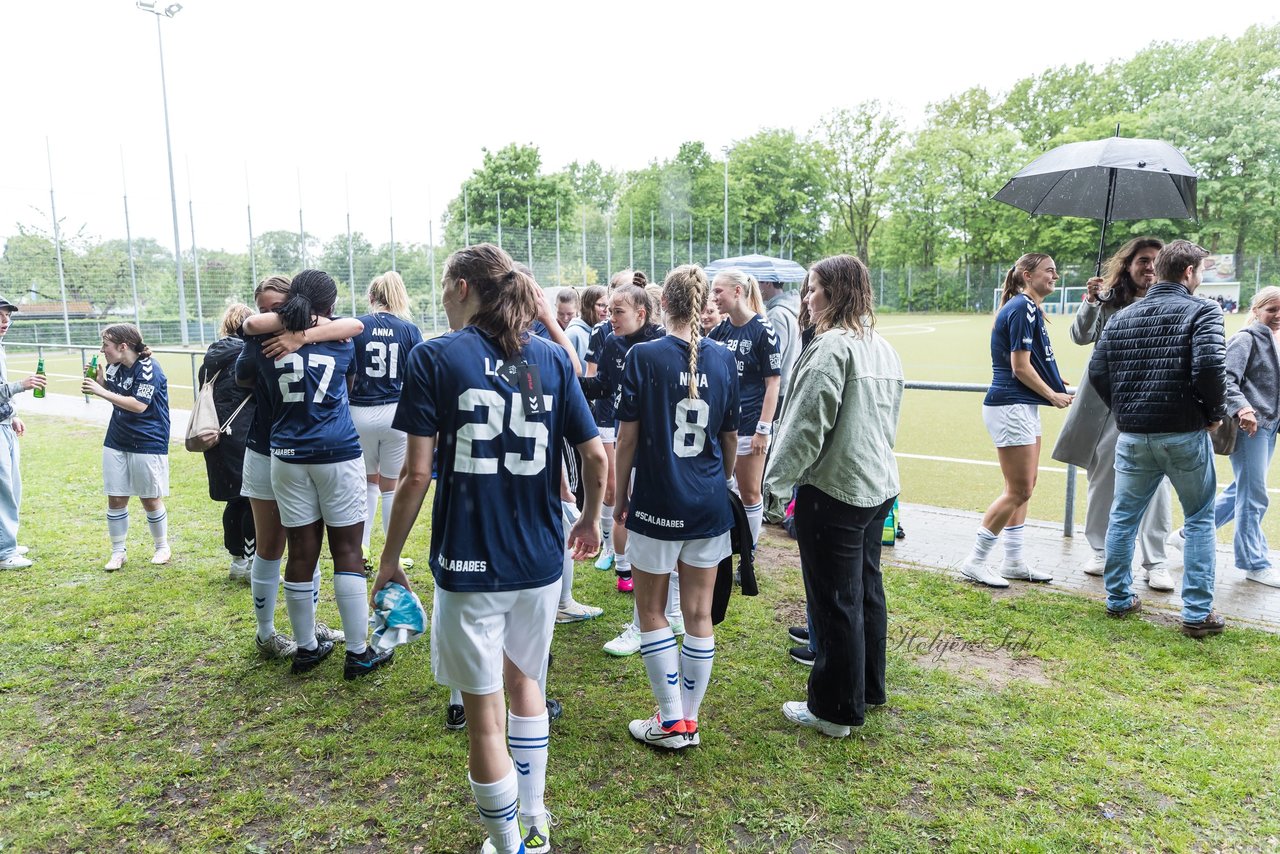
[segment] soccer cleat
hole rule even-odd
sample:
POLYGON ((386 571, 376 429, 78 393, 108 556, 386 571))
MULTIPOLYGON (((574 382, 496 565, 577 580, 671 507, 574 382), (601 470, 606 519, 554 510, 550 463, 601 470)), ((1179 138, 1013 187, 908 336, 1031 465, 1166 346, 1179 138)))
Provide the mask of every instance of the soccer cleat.
POLYGON ((815 729, 825 735, 835 738, 843 738, 848 736, 851 730, 850 726, 837 724, 822 719, 815 715, 808 709, 807 702, 785 702, 782 709, 785 717, 789 720, 799 725, 815 729))
POLYGON ((160 565, 168 564, 172 556, 170 548, 166 546, 156 549, 151 560, 151 564, 160 565))
POLYGON ((525 817, 521 815, 521 824, 528 829, 523 838, 524 851, 528 854, 548 854, 551 850, 549 829, 551 821, 551 815, 545 812, 542 816, 531 816, 529 821, 525 821, 525 817))
MULTIPOLYGON (((498 850, 489 838, 486 839, 481 848, 481 854, 499 854, 498 850)), ((521 840, 521 845, 514 854, 526 854, 527 849, 521 840)))
POLYGON ((603 609, 598 607, 586 605, 571 599, 567 606, 559 607, 555 623, 562 624, 583 621, 593 619, 603 614, 603 609))
POLYGON ((317 640, 317 647, 312 650, 297 648, 292 660, 291 674, 298 675, 308 672, 316 667, 334 651, 334 644, 330 642, 317 640))
POLYGON ((545 702, 549 723, 557 720, 563 716, 563 706, 561 702, 553 698, 546 698, 545 702))
POLYGON ((108 562, 104 565, 104 569, 109 572, 120 570, 125 564, 128 554, 124 551, 112 552, 108 562))
POLYGON ((681 720, 675 721, 669 728, 662 723, 657 712, 651 718, 630 721, 629 731, 633 738, 645 744, 670 750, 678 750, 690 746, 685 721, 681 720))
POLYGON ((989 566, 981 562, 966 559, 960 569, 962 576, 974 582, 996 588, 1009 588, 1009 582, 998 574, 989 566))
POLYGON ((606 643, 603 648, 605 652, 611 655, 621 657, 629 656, 638 652, 641 644, 640 637, 640 632, 637 626, 629 623, 620 634, 612 640, 606 643))
POLYGON ((594 565, 597 570, 606 571, 613 568, 615 560, 615 556, 611 549, 605 549, 597 559, 594 565))
POLYGON ((315 635, 318 641, 326 641, 334 643, 345 643, 345 636, 344 632, 332 629, 325 624, 320 622, 316 622, 315 627, 315 635))
POLYGON ((616 585, 619 592, 624 593, 632 593, 634 589, 633 577, 629 577, 618 576, 616 585))
POLYGON ((12 556, 0 561, 0 570, 7 570, 27 568, 33 565, 33 561, 16 553, 12 556))
POLYGON ((272 660, 291 658, 295 655, 297 648, 293 640, 276 630, 268 639, 264 641, 255 635, 255 645, 260 656, 265 659, 272 660))
POLYGON ((1040 570, 1034 569, 1023 561, 1005 561, 1000 571, 1000 576, 1006 579, 1028 581, 1034 583, 1047 583, 1053 581, 1053 576, 1040 570))
POLYGON ((446 711, 445 726, 447 730, 458 731, 465 729, 466 725, 466 716, 464 706, 459 704, 449 704, 446 711))
POLYGON ((343 671, 344 679, 349 680, 360 678, 391 662, 394 654, 394 650, 389 650, 385 652, 378 652, 367 645, 365 651, 358 653, 346 652, 343 671))
POLYGON ((698 728, 698 721, 686 719, 685 721, 687 746, 693 747, 700 745, 700 736, 698 728))
POLYGON ((399 562, 400 568, 405 570, 412 569, 415 564, 414 560, 412 558, 400 557, 399 562))
POLYGON ((232 558, 230 562, 228 577, 229 581, 250 583, 250 574, 249 559, 242 557, 232 558))

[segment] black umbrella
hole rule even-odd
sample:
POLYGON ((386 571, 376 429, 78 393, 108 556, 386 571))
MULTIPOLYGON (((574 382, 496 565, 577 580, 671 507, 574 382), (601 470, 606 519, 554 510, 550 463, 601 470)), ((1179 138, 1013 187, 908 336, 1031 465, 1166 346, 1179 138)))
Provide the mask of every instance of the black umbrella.
POLYGON ((1067 144, 1047 152, 1017 173, 993 198, 1031 213, 1099 219, 1103 223, 1096 268, 1100 275, 1104 255, 1107 226, 1112 221, 1162 218, 1196 219, 1197 174, 1177 150, 1164 141, 1118 137, 1067 144))

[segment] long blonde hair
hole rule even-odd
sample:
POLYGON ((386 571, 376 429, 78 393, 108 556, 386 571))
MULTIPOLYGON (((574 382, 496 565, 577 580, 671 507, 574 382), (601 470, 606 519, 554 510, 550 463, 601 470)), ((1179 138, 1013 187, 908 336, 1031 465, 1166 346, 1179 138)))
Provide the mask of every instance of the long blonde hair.
POLYGON ((407 290, 403 280, 399 273, 395 271, 388 271, 374 278, 370 283, 367 294, 369 303, 373 306, 381 306, 389 313, 406 320, 411 320, 407 290))
POLYGON ((749 307, 754 314, 761 315, 765 314, 765 305, 758 281, 752 276, 739 268, 732 267, 720 271, 715 275, 715 280, 723 280, 742 288, 749 307))

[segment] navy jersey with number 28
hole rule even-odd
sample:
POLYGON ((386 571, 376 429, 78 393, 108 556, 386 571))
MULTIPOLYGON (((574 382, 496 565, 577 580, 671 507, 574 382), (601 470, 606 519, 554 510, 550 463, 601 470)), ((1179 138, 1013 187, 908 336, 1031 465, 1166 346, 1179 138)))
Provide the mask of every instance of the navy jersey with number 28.
POLYGON ((709 337, 724 344, 734 356, 737 363, 741 404, 741 423, 754 432, 756 422, 760 421, 765 393, 765 379, 781 375, 781 356, 777 334, 764 315, 755 315, 742 326, 735 326, 728 316, 709 333, 709 337))
POLYGON ((737 429, 739 416, 738 378, 733 356, 727 349, 705 338, 699 341, 697 369, 698 398, 689 398, 688 342, 669 336, 636 345, 627 354, 617 415, 619 422, 640 422, 634 465, 635 475, 626 529, 657 539, 682 541, 719 536, 733 524, 718 434, 737 429))
POLYGON ((576 446, 598 435, 568 355, 560 347, 532 335, 523 349, 522 362, 536 367, 544 398, 537 412, 527 412, 514 365, 508 365, 495 341, 473 325, 417 345, 407 359, 403 392, 392 427, 418 437, 436 437, 438 481, 433 505, 430 560, 436 584, 451 592, 511 591, 545 586, 560 578, 564 544, 559 487, 564 438, 576 446))

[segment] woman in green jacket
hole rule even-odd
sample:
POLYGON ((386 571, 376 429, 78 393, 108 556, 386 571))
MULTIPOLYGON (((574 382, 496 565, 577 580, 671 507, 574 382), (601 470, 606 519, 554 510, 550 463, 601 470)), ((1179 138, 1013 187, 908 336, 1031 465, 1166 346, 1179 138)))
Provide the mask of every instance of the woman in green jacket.
POLYGON ((901 361, 889 342, 874 332, 873 300, 867 267, 854 256, 842 255, 822 260, 810 269, 808 284, 816 337, 797 362, 786 392, 787 405, 765 477, 766 502, 772 506, 786 502, 796 484, 795 526, 816 650, 806 701, 785 703, 782 711, 788 719, 833 737, 843 737, 864 722, 867 707, 884 704, 887 611, 880 567, 880 531, 899 491, 899 476, 893 451, 904 383, 901 361))

